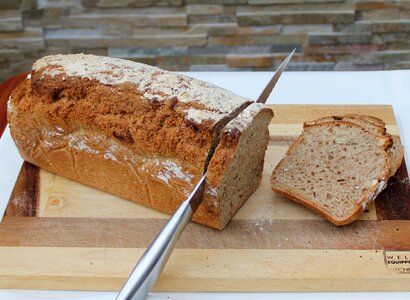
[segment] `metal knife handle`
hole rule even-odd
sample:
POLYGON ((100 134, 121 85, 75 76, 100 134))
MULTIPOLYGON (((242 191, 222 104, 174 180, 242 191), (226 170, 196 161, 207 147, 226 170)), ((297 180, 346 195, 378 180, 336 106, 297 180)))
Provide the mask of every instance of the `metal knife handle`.
POLYGON ((202 199, 206 175, 204 175, 188 198, 181 204, 155 239, 147 249, 131 273, 127 281, 117 296, 116 300, 141 300, 145 299, 148 293, 155 284, 168 260, 180 235, 188 224, 202 199))

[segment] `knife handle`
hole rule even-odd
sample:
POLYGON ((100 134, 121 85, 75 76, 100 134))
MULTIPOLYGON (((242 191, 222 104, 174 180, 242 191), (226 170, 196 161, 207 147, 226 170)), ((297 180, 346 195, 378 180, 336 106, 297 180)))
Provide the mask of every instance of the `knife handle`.
POLYGON ((131 273, 125 284, 117 296, 116 300, 141 300, 145 299, 148 293, 154 285, 159 277, 169 258, 180 235, 190 221, 198 205, 202 199, 205 179, 204 175, 188 198, 180 206, 175 212, 145 252, 131 273))

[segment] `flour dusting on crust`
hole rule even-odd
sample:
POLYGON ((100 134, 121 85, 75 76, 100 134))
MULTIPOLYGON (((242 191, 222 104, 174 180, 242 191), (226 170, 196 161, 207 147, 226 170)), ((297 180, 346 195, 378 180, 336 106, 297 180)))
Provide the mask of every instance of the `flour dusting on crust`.
POLYGON ((179 74, 167 71, 151 66, 131 61, 116 58, 79 54, 71 54, 69 55, 59 55, 47 56, 35 62, 32 68, 34 72, 42 72, 42 77, 47 76, 54 77, 60 75, 67 77, 78 77, 92 80, 96 80, 105 85, 133 84, 147 99, 151 100, 162 101, 166 99, 176 98, 180 102, 191 104, 197 103, 196 108, 191 108, 186 111, 186 118, 199 124, 204 120, 211 120, 216 122, 226 117, 245 103, 251 100, 237 95, 232 92, 203 81, 179 74))
POLYGON ((181 180, 185 181, 190 184, 194 176, 191 174, 185 173, 180 166, 178 166, 175 162, 168 160, 160 162, 159 160, 155 160, 154 163, 155 165, 160 167, 160 171, 156 174, 156 177, 161 180, 168 184, 170 179, 173 178, 177 178, 181 180))
POLYGON ((255 117, 259 112, 265 108, 267 108, 268 107, 263 104, 254 102, 256 103, 253 103, 245 109, 235 118, 228 123, 225 128, 225 131, 230 132, 234 130, 239 130, 239 132, 243 132, 252 122, 255 117))

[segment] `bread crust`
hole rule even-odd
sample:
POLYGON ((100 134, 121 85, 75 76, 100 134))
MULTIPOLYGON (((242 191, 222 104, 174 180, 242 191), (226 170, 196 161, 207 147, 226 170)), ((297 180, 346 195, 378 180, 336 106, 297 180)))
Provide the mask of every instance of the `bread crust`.
MULTIPOLYGON (((311 202, 305 197, 275 185, 274 181, 275 171, 281 167, 287 157, 292 154, 297 145, 301 143, 310 128, 322 126, 323 123, 319 124, 309 124, 303 133, 295 139, 282 159, 277 165, 274 170, 271 177, 271 187, 273 191, 285 196, 300 204, 301 204, 321 215, 332 223, 338 226, 349 224, 362 214, 366 208, 377 195, 377 191, 386 187, 391 163, 391 159, 387 152, 383 151, 383 155, 386 161, 386 165, 382 174, 379 176, 377 185, 372 188, 367 190, 357 202, 357 205, 350 215, 342 219, 336 218, 318 206, 311 202)), ((354 123, 340 120, 341 121, 334 121, 326 122, 327 126, 338 126, 338 124, 344 124, 361 129, 361 130, 366 131, 363 127, 354 123)), ((387 150, 390 144, 390 138, 383 135, 376 135, 382 143, 380 146, 382 150, 387 150)))
POLYGON ((390 170, 390 177, 395 175, 395 174, 400 167, 404 158, 404 148, 398 136, 392 136, 392 146, 388 151, 392 159, 392 164, 390 170))

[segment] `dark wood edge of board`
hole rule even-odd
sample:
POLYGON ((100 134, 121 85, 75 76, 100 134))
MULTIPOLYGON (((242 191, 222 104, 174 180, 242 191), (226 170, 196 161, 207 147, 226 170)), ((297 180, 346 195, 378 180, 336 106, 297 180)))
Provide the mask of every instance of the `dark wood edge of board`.
POLYGON ((4 216, 9 217, 35 217, 37 214, 37 204, 39 200, 39 171, 40 171, 38 167, 27 162, 24 162, 22 166, 17 179, 15 185, 11 194, 5 211, 4 216))
POLYGON ((378 220, 410 220, 410 183, 406 164, 403 157, 403 161, 400 167, 397 171, 395 175, 388 179, 387 187, 382 192, 375 200, 376 212, 378 220))

